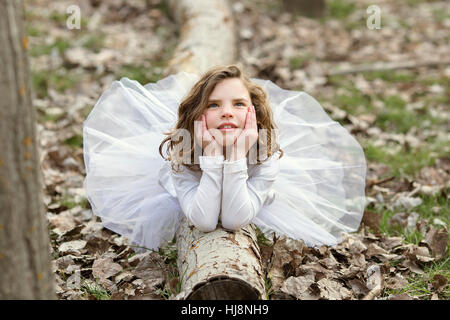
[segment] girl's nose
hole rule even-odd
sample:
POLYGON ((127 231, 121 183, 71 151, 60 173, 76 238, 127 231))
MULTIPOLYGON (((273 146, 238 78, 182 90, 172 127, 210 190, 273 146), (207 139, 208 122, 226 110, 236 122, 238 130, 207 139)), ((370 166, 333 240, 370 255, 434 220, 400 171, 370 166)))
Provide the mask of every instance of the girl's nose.
POLYGON ((226 118, 224 117, 232 118, 234 115, 232 109, 232 107, 226 104, 225 104, 222 110, 222 112, 221 117, 226 118))

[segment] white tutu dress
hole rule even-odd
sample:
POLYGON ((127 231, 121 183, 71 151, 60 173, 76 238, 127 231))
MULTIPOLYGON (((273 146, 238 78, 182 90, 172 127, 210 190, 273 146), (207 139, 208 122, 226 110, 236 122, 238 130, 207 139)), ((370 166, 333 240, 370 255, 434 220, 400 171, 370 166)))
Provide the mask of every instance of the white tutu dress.
MULTIPOLYGON (((159 147, 166 134, 176 125, 178 106, 190 89, 201 78, 195 74, 182 72, 143 86, 136 81, 125 78, 115 82, 101 96, 86 120, 83 129, 84 156, 86 171, 84 186, 94 214, 100 217, 105 227, 128 238, 134 246, 157 249, 166 241, 171 241, 184 215, 176 196, 160 183, 160 178, 168 175, 169 166, 159 153, 159 147)), ((358 229, 364 211, 366 162, 362 148, 346 129, 328 116, 317 101, 305 92, 286 90, 282 89, 269 80, 249 78, 266 90, 276 125, 279 130, 279 144, 284 153, 280 161, 279 175, 273 186, 274 200, 263 206, 252 222, 269 236, 271 232, 302 240, 310 247, 325 245, 333 246, 342 241, 341 232, 352 232, 358 229)))

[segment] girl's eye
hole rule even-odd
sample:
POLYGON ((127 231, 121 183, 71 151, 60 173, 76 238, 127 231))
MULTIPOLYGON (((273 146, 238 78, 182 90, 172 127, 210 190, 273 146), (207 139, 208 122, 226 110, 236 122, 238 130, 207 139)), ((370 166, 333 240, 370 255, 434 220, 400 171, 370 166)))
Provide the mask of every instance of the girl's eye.
MULTIPOLYGON (((242 106, 245 106, 245 104, 241 102, 237 102, 236 105, 240 105, 239 104, 242 106)), ((207 106, 209 107, 206 108, 209 108, 213 106, 217 106, 218 105, 214 103, 207 106)))

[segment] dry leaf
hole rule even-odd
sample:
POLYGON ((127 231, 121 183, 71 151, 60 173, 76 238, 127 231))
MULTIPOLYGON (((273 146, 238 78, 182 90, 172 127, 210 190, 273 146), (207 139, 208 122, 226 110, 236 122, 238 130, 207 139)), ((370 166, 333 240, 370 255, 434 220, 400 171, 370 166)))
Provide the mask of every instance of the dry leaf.
POLYGON ((319 297, 315 295, 311 292, 310 287, 315 281, 314 275, 311 273, 304 276, 294 277, 290 277, 285 281, 280 289, 281 292, 291 295, 295 297, 300 300, 317 300, 319 297))
POLYGON ((387 299, 390 300, 417 300, 417 299, 412 297, 405 293, 403 293, 398 295, 392 296, 391 296, 387 299))
POLYGON ((433 280, 432 285, 435 291, 436 290, 437 292, 441 292, 446 288, 447 284, 447 279, 444 275, 436 274, 433 276, 433 280))
POLYGON ((436 229, 432 224, 424 240, 425 243, 428 244, 436 260, 436 261, 440 259, 445 256, 447 248, 448 237, 448 233, 447 230, 442 230, 436 229))
POLYGON ((332 300, 343 300, 350 299, 351 297, 351 291, 346 288, 339 282, 335 280, 332 280, 324 278, 317 282, 318 286, 320 290, 320 297, 325 299, 332 300))
POLYGON ((61 244, 58 248, 58 252, 62 254, 66 254, 71 253, 80 255, 82 251, 85 247, 87 243, 87 241, 83 240, 75 240, 73 241, 65 242, 61 244))
POLYGON ((404 288, 408 283, 407 279, 404 278, 401 274, 397 273, 394 277, 388 278, 385 282, 386 288, 395 290, 404 288))
POLYGON ((95 278, 99 278, 100 280, 104 280, 113 276, 117 274, 123 270, 122 266, 118 265, 120 264, 115 263, 111 257, 105 257, 103 258, 99 258, 94 261, 92 268, 92 273, 95 278))

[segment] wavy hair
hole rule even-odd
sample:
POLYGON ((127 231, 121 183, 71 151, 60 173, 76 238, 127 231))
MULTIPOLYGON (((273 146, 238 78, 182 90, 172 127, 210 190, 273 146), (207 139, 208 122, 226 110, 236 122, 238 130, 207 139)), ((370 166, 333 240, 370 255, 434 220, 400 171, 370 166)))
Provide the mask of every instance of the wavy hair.
MULTIPOLYGON (((277 128, 273 120, 273 114, 267 98, 267 94, 263 88, 259 85, 250 81, 246 75, 241 70, 239 66, 233 64, 225 66, 216 66, 210 69, 205 73, 201 77, 193 86, 179 106, 178 113, 178 120, 172 131, 163 133, 168 136, 163 140, 159 147, 159 154, 167 161, 171 161, 172 169, 177 172, 181 164, 194 171, 201 170, 199 164, 195 164, 194 153, 195 144, 195 139, 189 139, 191 146, 180 145, 186 141, 178 139, 180 129, 185 132, 189 132, 190 137, 194 137, 194 121, 198 121, 208 106, 208 100, 216 85, 225 79, 232 78, 239 78, 247 89, 252 103, 255 107, 258 131, 263 128, 267 134, 264 140, 259 137, 255 146, 259 149, 264 148, 268 158, 277 151, 280 150, 280 159, 284 152, 281 150, 277 140, 272 142, 272 136, 277 128), (162 151, 163 147, 167 142, 166 153, 167 157, 164 156, 162 151)), ((257 165, 262 164, 259 152, 257 152, 257 165)))

